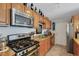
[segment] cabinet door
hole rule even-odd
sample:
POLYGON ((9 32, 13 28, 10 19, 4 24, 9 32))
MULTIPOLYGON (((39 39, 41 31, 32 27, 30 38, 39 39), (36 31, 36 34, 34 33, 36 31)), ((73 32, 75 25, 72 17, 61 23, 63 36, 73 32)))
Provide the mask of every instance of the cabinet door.
POLYGON ((12 3, 12 8, 14 8, 23 12, 24 12, 24 5, 21 3, 12 3))
POLYGON ((49 50, 51 46, 50 45, 50 36, 48 39, 48 50, 49 50))
POLYGON ((7 6, 6 9, 7 7, 6 14, 7 19, 6 17, 7 20, 6 23, 9 24, 10 24, 11 17, 10 13, 11 14, 10 12, 11 8, 11 3, 7 3, 7 6))
POLYGON ((24 12, 29 15, 32 16, 33 16, 33 11, 25 6, 24 7, 24 12))
POLYGON ((47 19, 43 18, 44 19, 44 23, 43 27, 45 30, 46 26, 46 20, 47 19))
POLYGON ((75 36, 75 32, 78 31, 79 31, 79 16, 72 16, 72 20, 74 31, 74 38, 75 36))
POLYGON ((7 25, 11 24, 10 23, 10 14, 11 4, 7 3, 0 3, 0 24, 7 25))
POLYGON ((76 45, 74 41, 73 45, 73 49, 74 55, 78 55, 76 53, 76 45))
POLYGON ((79 46, 75 41, 76 46, 75 50, 76 48, 76 56, 79 56, 79 46))
POLYGON ((50 29, 51 28, 51 24, 49 20, 46 18, 44 18, 44 28, 47 28, 45 29, 49 28, 50 29))
POLYGON ((48 49, 48 38, 46 38, 45 41, 45 55, 47 53, 48 49))
POLYGON ((51 28, 51 23, 49 19, 47 19, 46 22, 46 28, 50 28, 49 29, 51 28))
POLYGON ((38 44, 40 45, 39 50, 39 55, 42 56, 45 54, 45 45, 44 41, 42 41, 38 44))
POLYGON ((55 42, 55 36, 52 36, 50 39, 50 47, 54 46, 55 42))
POLYGON ((40 19, 38 14, 34 13, 33 12, 34 18, 34 28, 36 28, 37 30, 39 23, 39 19, 40 19))
POLYGON ((7 15, 6 10, 7 10, 6 7, 7 5, 4 3, 0 3, 0 24, 6 24, 7 21, 6 17, 7 19, 6 13, 7 15))
POLYGON ((74 46, 73 51, 75 56, 79 56, 79 46, 74 40, 74 46))
POLYGON ((77 27, 78 25, 79 27, 79 16, 73 16, 72 19, 73 19, 74 31, 76 31, 77 27))
POLYGON ((51 21, 49 19, 49 29, 51 29, 51 21))

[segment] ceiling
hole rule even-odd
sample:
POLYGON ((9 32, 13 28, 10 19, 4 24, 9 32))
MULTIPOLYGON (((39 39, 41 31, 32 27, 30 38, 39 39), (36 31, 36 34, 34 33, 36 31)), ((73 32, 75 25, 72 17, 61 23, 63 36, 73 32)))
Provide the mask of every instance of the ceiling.
POLYGON ((71 16, 77 13, 78 15, 79 11, 78 12, 79 8, 79 3, 34 3, 34 7, 35 6, 39 9, 41 9, 45 16, 49 17, 50 20, 56 20, 60 19, 67 20, 68 21, 70 17, 71 16), (68 19, 65 19, 66 18, 68 19))

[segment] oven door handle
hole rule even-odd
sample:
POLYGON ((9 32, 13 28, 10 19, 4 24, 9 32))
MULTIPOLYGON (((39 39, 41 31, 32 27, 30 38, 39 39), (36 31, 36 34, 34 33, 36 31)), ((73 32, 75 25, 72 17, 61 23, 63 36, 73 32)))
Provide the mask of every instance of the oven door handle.
POLYGON ((30 56, 34 53, 38 53, 38 48, 36 49, 26 56, 30 56))

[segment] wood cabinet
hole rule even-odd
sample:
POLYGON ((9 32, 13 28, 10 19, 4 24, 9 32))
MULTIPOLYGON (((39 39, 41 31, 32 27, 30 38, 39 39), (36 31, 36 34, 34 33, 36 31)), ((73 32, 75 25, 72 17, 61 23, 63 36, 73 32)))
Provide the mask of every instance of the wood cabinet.
POLYGON ((51 41, 50 37, 48 37, 47 42, 47 50, 49 50, 51 46, 50 45, 50 39, 51 41))
POLYGON ((38 14, 37 13, 33 13, 34 19, 34 28, 37 29, 38 27, 40 18, 38 14))
POLYGON ((24 12, 24 7, 23 3, 12 3, 12 8, 14 8, 23 12, 24 12))
POLYGON ((0 3, 0 24, 9 25, 10 23, 10 16, 11 18, 10 14, 10 10, 13 8, 14 8, 23 12, 27 14, 29 14, 29 15, 34 17, 34 28, 37 29, 39 24, 39 20, 41 20, 43 23, 44 21, 43 28, 51 28, 50 22, 46 16, 45 18, 41 16, 40 15, 29 8, 23 5, 25 4, 21 3, 0 3))
POLYGON ((51 29, 51 21, 46 17, 44 17, 44 21, 45 25, 44 23, 44 28, 47 29, 47 28, 51 29))
POLYGON ((47 38, 43 38, 43 40, 39 42, 39 44, 40 46, 38 51, 40 56, 44 56, 48 51, 51 47, 52 46, 54 45, 51 45, 51 40, 54 40, 50 38, 52 37, 50 36, 45 37, 47 38))
POLYGON ((79 33, 79 16, 72 16, 72 19, 71 19, 74 30, 74 39, 75 37, 75 32, 77 32, 78 31, 79 33))
POLYGON ((74 31, 77 31, 77 25, 79 28, 79 16, 73 16, 72 18, 72 22, 74 27, 74 31))
POLYGON ((0 24, 7 25, 11 24, 10 23, 10 11, 11 5, 6 3, 0 3, 0 24))
POLYGON ((0 4, 0 21, 1 23, 5 23, 6 21, 6 4, 0 4))
POLYGON ((51 41, 50 39, 50 47, 54 46, 55 42, 55 34, 52 34, 54 35, 50 37, 51 41))
POLYGON ((74 41, 73 44, 73 51, 75 56, 79 56, 79 44, 78 43, 74 41))
POLYGON ((11 15, 11 11, 10 13, 11 7, 11 3, 7 3, 7 8, 6 12, 7 10, 6 15, 7 19, 6 17, 7 21, 7 24, 10 25, 11 15))
POLYGON ((46 55, 45 54, 45 40, 41 41, 39 44, 40 46, 38 51, 40 56, 46 55))
POLYGON ((25 6, 24 7, 24 12, 29 15, 32 16, 33 16, 33 14, 34 12, 30 9, 25 6))
POLYGON ((39 54, 40 56, 44 56, 46 54, 48 50, 48 46, 46 45, 48 45, 47 41, 48 41, 45 37, 44 40, 43 39, 40 43, 39 54))

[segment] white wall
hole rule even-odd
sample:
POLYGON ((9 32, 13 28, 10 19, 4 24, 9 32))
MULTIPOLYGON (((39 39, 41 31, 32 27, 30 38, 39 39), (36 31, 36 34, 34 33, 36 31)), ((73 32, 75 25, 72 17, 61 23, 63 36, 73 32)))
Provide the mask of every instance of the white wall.
POLYGON ((66 26, 67 22, 56 22, 56 26, 55 33, 55 44, 57 44, 66 46, 66 26))
POLYGON ((2 34, 4 36, 12 34, 21 33, 26 33, 31 32, 36 30, 33 28, 20 27, 13 27, 7 26, 9 27, 0 27, 0 34, 2 34))

